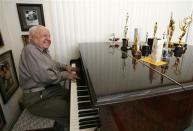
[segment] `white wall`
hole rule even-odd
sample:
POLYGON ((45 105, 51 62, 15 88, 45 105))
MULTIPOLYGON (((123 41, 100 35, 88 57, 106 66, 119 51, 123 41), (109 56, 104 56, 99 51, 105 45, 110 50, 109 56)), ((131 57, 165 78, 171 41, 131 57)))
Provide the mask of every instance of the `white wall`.
MULTIPOLYGON (((101 42, 108 41, 108 39, 112 33, 116 33, 116 37, 123 38, 123 32, 125 24, 126 15, 127 11, 129 15, 128 26, 128 32, 127 36, 129 39, 129 41, 133 41, 134 35, 134 28, 140 28, 140 40, 145 42, 146 32, 150 33, 149 34, 149 38, 153 36, 154 25, 157 20, 158 24, 158 28, 156 36, 159 38, 162 38, 164 32, 167 33, 167 27, 169 23, 171 12, 173 12, 173 17, 175 21, 175 29, 173 37, 171 42, 177 42, 181 32, 179 28, 179 23, 186 17, 191 15, 192 9, 193 0, 59 0, 55 1, 52 1, 51 8, 53 12, 51 13, 52 17, 54 34, 54 41, 56 44, 55 49, 57 50, 56 55, 58 60, 68 62, 72 58, 76 56, 79 57, 77 52, 79 43, 92 42, 101 42)), ((192 38, 192 32, 188 37, 192 38)), ((184 41, 186 36, 184 36, 183 41, 184 41)), ((192 43, 191 39, 188 40, 192 43)))
MULTIPOLYGON (((49 4, 47 1, 43 0, 0 0, 0 28, 4 42, 4 46, 1 48, 0 49, 0 54, 8 50, 12 50, 13 55, 15 64, 15 65, 18 72, 18 68, 19 58, 20 54, 23 47, 23 45, 21 37, 22 34, 27 34, 27 32, 23 32, 21 31, 19 19, 17 10, 16 5, 16 3, 30 3, 43 4, 44 14, 46 27, 47 26, 49 29, 50 23, 51 25, 50 20, 48 5, 49 4)), ((18 115, 20 112, 18 104, 18 100, 21 96, 22 94, 21 89, 18 89, 15 93, 11 98, 7 104, 3 104, 1 97, 0 98, 0 103, 3 108, 3 111, 7 122, 6 126, 3 131, 8 131, 11 125, 16 119, 18 115)), ((52 56, 55 56, 54 51, 54 45, 52 45, 51 48, 51 52, 52 56)))

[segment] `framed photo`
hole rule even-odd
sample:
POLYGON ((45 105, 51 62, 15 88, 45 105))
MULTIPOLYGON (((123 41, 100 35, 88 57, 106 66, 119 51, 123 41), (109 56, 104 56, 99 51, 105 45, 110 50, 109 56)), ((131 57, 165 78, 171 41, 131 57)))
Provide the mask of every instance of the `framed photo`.
POLYGON ((14 93, 17 89, 19 85, 18 79, 17 76, 15 67, 13 58, 12 53, 12 51, 10 50, 0 55, 0 91, 4 104, 6 104, 10 98, 14 93))
POLYGON ((1 29, 0 31, 0 47, 4 45, 3 39, 1 33, 1 29))
POLYGON ((26 46, 29 42, 29 35, 22 35, 22 38, 24 46, 26 46))
POLYGON ((3 129, 6 123, 6 122, 3 112, 1 105, 0 106, 0 131, 3 129))
POLYGON ((34 26, 35 25, 43 25, 45 26, 44 16, 43 12, 43 8, 42 4, 26 4, 16 3, 20 22, 22 32, 23 31, 28 31, 30 27, 34 26))

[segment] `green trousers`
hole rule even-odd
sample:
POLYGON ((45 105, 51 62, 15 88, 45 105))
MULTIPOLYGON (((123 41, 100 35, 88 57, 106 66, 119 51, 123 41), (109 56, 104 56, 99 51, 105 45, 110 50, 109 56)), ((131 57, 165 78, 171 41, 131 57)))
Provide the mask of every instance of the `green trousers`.
POLYGON ((65 127, 67 123, 68 125, 69 123, 69 95, 68 90, 66 90, 62 87, 60 85, 56 85, 51 87, 45 89, 45 90, 39 92, 29 93, 24 93, 23 100, 24 101, 24 105, 31 113, 39 116, 53 119, 62 124, 64 124, 65 127))

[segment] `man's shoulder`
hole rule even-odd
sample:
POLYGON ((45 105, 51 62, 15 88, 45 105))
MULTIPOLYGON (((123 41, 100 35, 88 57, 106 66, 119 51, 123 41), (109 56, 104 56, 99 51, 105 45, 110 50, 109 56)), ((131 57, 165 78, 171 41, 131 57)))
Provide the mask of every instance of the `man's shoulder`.
POLYGON ((25 48, 27 49, 31 49, 35 48, 35 45, 32 43, 30 43, 26 45, 25 48))
POLYGON ((30 44, 26 44, 28 45, 23 48, 23 52, 29 54, 33 54, 38 52, 38 50, 34 44, 28 43, 30 44))

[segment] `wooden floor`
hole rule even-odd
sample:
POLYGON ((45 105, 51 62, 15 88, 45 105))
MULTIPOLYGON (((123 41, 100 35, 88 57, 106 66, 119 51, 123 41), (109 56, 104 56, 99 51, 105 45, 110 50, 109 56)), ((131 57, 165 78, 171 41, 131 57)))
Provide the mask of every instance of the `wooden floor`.
POLYGON ((106 106, 100 109, 100 114, 102 125, 101 130, 104 131, 182 131, 189 126, 190 126, 192 118, 193 106, 193 93, 192 91, 190 92, 178 93, 170 95, 167 95, 156 97, 130 102, 112 105, 110 106, 106 106))

